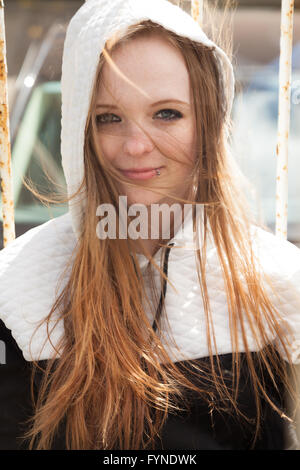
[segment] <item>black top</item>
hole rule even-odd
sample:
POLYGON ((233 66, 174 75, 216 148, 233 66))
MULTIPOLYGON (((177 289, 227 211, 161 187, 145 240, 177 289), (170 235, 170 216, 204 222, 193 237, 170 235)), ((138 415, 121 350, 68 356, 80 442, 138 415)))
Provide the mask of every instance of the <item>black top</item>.
MULTIPOLYGON (((221 413, 215 412, 210 413, 208 405, 190 390, 186 400, 190 406, 190 411, 183 411, 175 415, 169 414, 161 434, 161 441, 157 440, 156 449, 183 449, 214 450, 228 449, 233 450, 245 450, 250 449, 254 435, 255 423, 249 424, 238 419, 236 415, 225 411, 221 413)), ((33 413, 30 398, 30 378, 32 363, 25 360, 20 350, 5 325, 0 320, 0 339, 5 345, 5 357, 2 349, 0 371, 0 450, 9 450, 26 449, 26 445, 19 438, 26 428, 24 421, 33 413)), ((286 422, 263 399, 262 404, 262 422, 261 433, 253 449, 276 450, 282 450, 291 445, 291 441, 287 442, 286 435, 286 422)), ((240 353, 242 361, 241 372, 241 382, 238 400, 241 409, 250 418, 255 419, 255 409, 254 396, 249 379, 246 362, 244 353, 240 353)), ((283 396, 283 389, 279 387, 279 393, 275 390, 273 385, 266 380, 266 384, 269 395, 281 409, 284 409, 283 396)), ((230 380, 232 354, 219 355, 222 368, 230 380)), ((54 449, 65 449, 64 436, 62 435, 55 443, 54 449)), ((203 364, 209 364, 207 357, 196 360, 203 364)), ((177 363, 180 367, 182 363, 177 363)))

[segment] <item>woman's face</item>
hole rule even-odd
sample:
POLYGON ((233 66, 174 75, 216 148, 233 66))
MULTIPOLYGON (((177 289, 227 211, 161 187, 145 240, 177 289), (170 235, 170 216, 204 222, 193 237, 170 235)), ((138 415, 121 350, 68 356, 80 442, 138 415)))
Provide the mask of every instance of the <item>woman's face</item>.
POLYGON ((117 48, 112 55, 112 59, 125 78, 120 75, 116 69, 106 62, 103 69, 101 83, 98 91, 96 109, 97 138, 104 157, 130 181, 139 185, 138 187, 122 183, 120 193, 127 196, 130 204, 136 203, 148 205, 155 203, 170 202, 166 196, 150 191, 156 188, 167 194, 184 197, 187 187, 187 179, 195 159, 195 120, 193 112, 188 71, 183 58, 179 52, 163 38, 157 35, 137 38, 117 48), (147 135, 147 133, 153 138, 154 144, 147 135), (166 157, 164 153, 170 155, 172 159, 166 157))

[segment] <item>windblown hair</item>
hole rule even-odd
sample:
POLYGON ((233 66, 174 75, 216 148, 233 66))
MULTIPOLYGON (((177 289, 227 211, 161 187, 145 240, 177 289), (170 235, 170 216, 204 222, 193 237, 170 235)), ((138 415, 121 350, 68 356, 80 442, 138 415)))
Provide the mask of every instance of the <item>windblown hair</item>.
POLYGON ((240 330, 256 403, 257 420, 254 441, 259 434, 261 422, 261 398, 265 400, 279 413, 283 413, 266 393, 264 383, 259 374, 260 368, 265 367, 274 386, 278 377, 290 388, 286 367, 272 345, 267 330, 278 337, 288 359, 287 339, 280 327, 280 318, 266 290, 267 281, 259 268, 252 249, 251 223, 238 181, 239 174, 231 157, 227 140, 230 128, 227 110, 226 86, 213 48, 205 46, 179 36, 148 20, 129 28, 125 37, 109 41, 100 58, 86 126, 84 153, 85 176, 83 184, 86 206, 82 235, 78 242, 66 284, 48 316, 49 322, 54 312, 60 312, 59 318, 64 318, 65 334, 59 346, 60 358, 47 361, 42 377, 31 428, 25 437, 30 438, 30 448, 49 449, 55 446, 56 436, 65 429, 67 449, 150 449, 159 435, 168 413, 181 409, 186 390, 192 390, 210 405, 229 409, 247 421, 237 403, 241 365, 238 337, 240 330), (134 251, 128 240, 99 240, 96 235, 96 219, 91 216, 102 202, 117 205, 119 176, 106 164, 96 143, 95 102, 104 64, 111 59, 113 51, 122 43, 158 33, 183 54, 189 72, 197 130, 197 158, 190 176, 191 181, 185 202, 204 204, 203 237, 197 250, 198 272, 206 319, 210 357, 209 366, 189 361, 191 370, 199 380, 198 385, 187 378, 163 345, 162 330, 154 331, 146 314, 145 304, 154 311, 154 302, 147 298, 142 276, 134 251), (217 352, 217 347, 206 279, 206 245, 209 231, 213 237, 223 274, 228 304, 228 319, 231 330, 233 386, 227 386, 217 352), (248 324, 258 347, 259 367, 254 362, 245 331, 248 324))

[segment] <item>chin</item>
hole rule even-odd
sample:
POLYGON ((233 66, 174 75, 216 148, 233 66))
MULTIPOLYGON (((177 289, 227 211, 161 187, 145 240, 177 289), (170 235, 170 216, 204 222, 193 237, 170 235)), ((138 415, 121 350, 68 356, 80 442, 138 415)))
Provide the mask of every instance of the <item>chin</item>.
POLYGON ((133 191, 127 192, 127 199, 128 205, 137 204, 142 204, 146 206, 148 206, 152 204, 158 204, 161 200, 162 202, 162 196, 159 194, 154 193, 151 191, 135 189, 133 191))

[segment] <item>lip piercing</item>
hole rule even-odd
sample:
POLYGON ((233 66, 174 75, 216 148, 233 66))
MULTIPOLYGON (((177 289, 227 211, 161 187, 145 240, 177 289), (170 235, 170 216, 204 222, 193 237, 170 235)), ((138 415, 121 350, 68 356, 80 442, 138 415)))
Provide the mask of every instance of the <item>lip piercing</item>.
POLYGON ((156 169, 156 175, 159 176, 161 175, 159 174, 161 174, 159 169, 156 169))

